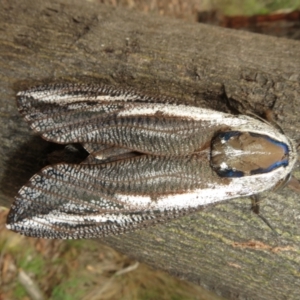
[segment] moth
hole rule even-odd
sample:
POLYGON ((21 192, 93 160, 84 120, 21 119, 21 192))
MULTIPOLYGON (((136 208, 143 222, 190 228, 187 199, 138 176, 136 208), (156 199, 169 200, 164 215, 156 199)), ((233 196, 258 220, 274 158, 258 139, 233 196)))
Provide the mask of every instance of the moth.
POLYGON ((90 154, 86 161, 79 164, 59 164, 48 166, 35 175, 19 191, 12 206, 7 219, 7 228, 31 237, 70 239, 95 238, 119 234, 176 218, 210 204, 238 197, 253 195, 272 188, 277 184, 285 180, 292 170, 297 158, 296 144, 269 123, 244 115, 232 115, 212 110, 171 103, 173 100, 165 97, 155 98, 129 89, 103 85, 65 84, 56 84, 38 87, 17 93, 17 100, 19 111, 33 131, 49 141, 62 144, 80 143, 90 154))

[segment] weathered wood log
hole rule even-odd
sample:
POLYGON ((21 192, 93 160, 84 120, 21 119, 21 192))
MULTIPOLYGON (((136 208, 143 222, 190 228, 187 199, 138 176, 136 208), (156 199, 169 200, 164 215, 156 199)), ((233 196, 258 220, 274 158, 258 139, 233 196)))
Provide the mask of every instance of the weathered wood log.
MULTIPOLYGON (((18 189, 45 164, 45 156, 49 151, 49 144, 33 134, 19 115, 15 102, 16 92, 34 85, 51 82, 103 82, 134 87, 147 93, 162 94, 175 97, 190 104, 226 111, 232 110, 249 111, 259 114, 268 108, 272 108, 286 134, 298 140, 300 136, 300 61, 299 42, 198 24, 185 23, 181 21, 145 15, 125 10, 119 10, 78 0, 26 1, 0 1, 0 22, 1 28, 0 51, 1 150, 0 155, 1 177, 0 204, 9 208, 18 189)), ((299 220, 300 204, 296 193, 286 189, 277 193, 268 192, 261 205, 261 211, 278 233, 278 237, 255 215, 250 212, 250 201, 246 199, 237 199, 211 207, 197 213, 166 224, 117 237, 106 238, 104 242, 137 259, 187 280, 197 283, 229 299, 299 299, 300 278, 299 273, 299 220)))

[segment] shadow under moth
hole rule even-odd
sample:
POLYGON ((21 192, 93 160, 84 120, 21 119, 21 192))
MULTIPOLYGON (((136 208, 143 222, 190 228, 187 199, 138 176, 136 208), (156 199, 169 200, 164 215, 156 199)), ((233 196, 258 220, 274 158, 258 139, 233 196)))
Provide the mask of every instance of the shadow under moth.
POLYGON ((269 123, 244 115, 236 116, 212 110, 172 103, 165 97, 157 98, 141 94, 133 90, 104 85, 56 84, 38 87, 17 93, 17 100, 19 111, 32 129, 46 140, 62 144, 80 143, 89 153, 88 159, 80 164, 58 164, 46 167, 36 174, 20 189, 7 218, 7 228, 31 237, 72 239, 101 237, 122 233, 172 219, 201 208, 206 205, 238 197, 253 195, 272 188, 290 174, 297 159, 296 144, 269 123))

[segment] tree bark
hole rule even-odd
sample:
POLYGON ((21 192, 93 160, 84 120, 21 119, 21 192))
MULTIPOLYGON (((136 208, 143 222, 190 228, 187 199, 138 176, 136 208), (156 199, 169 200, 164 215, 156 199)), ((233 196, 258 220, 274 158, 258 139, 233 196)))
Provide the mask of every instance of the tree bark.
MULTIPOLYGON (((15 101, 16 92, 34 85, 52 82, 104 82, 117 85, 127 85, 147 93, 162 94, 178 98, 190 104, 225 111, 236 110, 244 112, 248 110, 258 114, 271 107, 286 134, 299 141, 300 133, 300 72, 300 61, 299 42, 199 24, 146 15, 123 9, 116 9, 79 0, 25 1, 0 1, 0 21, 1 33, 0 46, 1 100, 0 205, 9 207, 18 189, 45 164, 45 156, 49 151, 49 144, 33 134, 19 115, 15 101)), ((299 221, 300 203, 295 192, 286 189, 276 193, 268 192, 261 204, 261 213, 271 224, 280 235, 276 235, 258 217, 250 212, 250 199, 237 199, 210 207, 197 213, 166 224, 116 237, 109 237, 102 241, 138 260, 205 287, 231 299, 299 299, 300 278, 299 273, 299 242, 300 232, 299 221)))

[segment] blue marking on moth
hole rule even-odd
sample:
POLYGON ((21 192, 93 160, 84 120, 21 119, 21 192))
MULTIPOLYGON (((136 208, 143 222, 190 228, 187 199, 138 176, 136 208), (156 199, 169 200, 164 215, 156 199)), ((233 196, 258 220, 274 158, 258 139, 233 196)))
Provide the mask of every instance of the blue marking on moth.
POLYGON ((243 115, 235 116, 207 109, 176 104, 176 100, 163 97, 154 97, 129 89, 104 85, 57 84, 46 86, 42 86, 18 93, 17 100, 19 111, 33 131, 49 141, 63 144, 80 143, 89 153, 89 157, 80 164, 58 164, 46 167, 36 174, 19 191, 12 206, 7 219, 7 228, 28 236, 34 237, 72 239, 79 238, 93 238, 122 233, 169 220, 211 204, 234 198, 252 195, 272 188, 290 174, 297 159, 297 153, 294 141, 284 135, 268 123, 243 115))
MULTIPOLYGON (((268 173, 280 167, 286 167, 288 164, 289 149, 287 144, 274 139, 266 135, 262 135, 257 133, 248 132, 248 137, 245 137, 245 133, 237 131, 227 131, 225 132, 220 132, 213 138, 212 143, 213 150, 211 154, 215 153, 211 158, 212 162, 212 168, 222 177, 242 177, 242 176, 259 174, 268 173), (243 156, 249 156, 249 152, 256 156, 257 163, 253 165, 252 169, 248 169, 246 173, 244 165, 239 162, 238 164, 228 165, 229 157, 230 156, 236 159, 243 161, 243 156), (266 159, 266 155, 270 158, 267 164, 262 164, 266 159), (219 164, 214 162, 216 156, 222 156, 218 158, 219 164), (248 139, 253 145, 246 145, 248 139), (219 147, 219 154, 216 148, 219 147), (240 169, 236 166, 238 165, 242 168, 240 169), (276 156, 274 153, 280 154, 276 156)), ((252 158, 252 162, 256 159, 252 158)))

